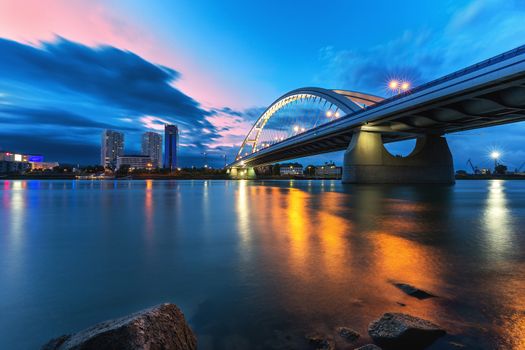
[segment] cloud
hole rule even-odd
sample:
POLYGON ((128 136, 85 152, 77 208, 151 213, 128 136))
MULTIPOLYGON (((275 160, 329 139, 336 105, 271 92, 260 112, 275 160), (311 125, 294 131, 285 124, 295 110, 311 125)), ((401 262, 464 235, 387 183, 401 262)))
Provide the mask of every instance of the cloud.
MULTIPOLYGON (((87 142, 91 145, 98 145, 100 131, 106 127, 127 132, 128 146, 134 153, 139 147, 140 133, 149 129, 161 131, 164 124, 170 123, 179 125, 181 143, 189 145, 180 151, 199 153, 210 143, 221 137, 217 128, 207 119, 214 114, 216 123, 220 123, 216 112, 204 109, 198 102, 175 87, 175 83, 180 76, 179 72, 167 67, 156 65, 131 52, 108 46, 91 47, 61 38, 34 46, 0 38, 0 51, 2 55, 0 62, 0 122, 5 126, 0 132, 2 136, 14 132, 20 132, 21 126, 32 129, 55 127, 55 132, 71 135, 93 135, 87 142)), ((90 158, 90 162, 97 162, 98 152, 90 158)), ((226 108, 224 116, 228 116, 231 110, 226 108)))
MULTIPOLYGON (((114 127, 114 125, 90 119, 84 116, 74 113, 58 109, 39 109, 14 106, 0 107, 0 124, 4 124, 11 125, 15 124, 20 125, 50 125, 67 127, 96 128, 106 129, 114 127)), ((136 127, 118 127, 123 130, 130 130, 135 131, 140 130, 136 127)))
POLYGON ((315 79, 343 89, 358 90, 385 96, 389 94, 386 85, 390 78, 408 79, 413 85, 421 84, 523 44, 525 29, 523 23, 525 16, 525 6, 523 1, 506 1, 488 0, 486 1, 474 1, 463 7, 455 8, 453 14, 444 28, 432 30, 427 28, 418 28, 404 32, 396 38, 388 42, 362 50, 338 49, 332 46, 322 47, 318 53, 322 71, 315 79))
POLYGON ((0 71, 4 80, 22 81, 56 89, 67 89, 73 92, 89 95, 107 103, 142 114, 179 116, 181 122, 192 124, 207 114, 193 99, 172 86, 181 74, 170 68, 155 65, 143 59, 136 54, 109 46, 90 47, 61 38, 53 42, 45 42, 39 48, 0 38, 0 50, 3 54, 0 71))
POLYGON ((390 78, 405 79, 414 84, 419 84, 434 76, 436 71, 440 71, 445 61, 438 50, 432 51, 422 49, 431 42, 433 36, 428 32, 414 33, 406 30, 399 38, 380 46, 371 47, 364 51, 340 50, 330 46, 321 49, 319 57, 323 67, 321 75, 316 79, 325 80, 328 76, 333 85, 339 88, 383 95, 387 94, 387 83, 390 78))

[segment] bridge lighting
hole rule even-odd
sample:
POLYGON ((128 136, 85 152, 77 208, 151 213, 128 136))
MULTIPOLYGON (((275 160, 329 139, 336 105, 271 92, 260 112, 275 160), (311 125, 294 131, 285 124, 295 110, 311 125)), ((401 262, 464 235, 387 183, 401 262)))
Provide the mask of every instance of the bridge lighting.
POLYGON ((305 132, 306 129, 303 127, 302 129, 301 127, 301 132, 305 132))
POLYGON ((296 132, 300 131, 299 130, 299 126, 294 126, 293 130, 296 132))
POLYGON ((397 90, 399 87, 399 82, 396 80, 391 80, 388 85, 391 90, 397 90))
POLYGON ((411 85, 408 81, 403 81, 395 80, 396 79, 392 80, 388 83, 388 88, 394 92, 395 93, 400 93, 406 91, 408 91, 411 85))
POLYGON ((339 112, 335 112, 335 115, 334 115, 337 119, 340 115, 340 113, 339 112))
POLYGON ((329 117, 333 116, 332 115, 332 110, 331 112, 330 110, 326 112, 326 116, 329 117))

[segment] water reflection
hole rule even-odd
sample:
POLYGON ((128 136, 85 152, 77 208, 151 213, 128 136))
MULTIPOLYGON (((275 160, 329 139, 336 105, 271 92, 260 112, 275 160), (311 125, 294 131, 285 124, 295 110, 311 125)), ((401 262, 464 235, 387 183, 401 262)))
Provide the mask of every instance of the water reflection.
POLYGON ((34 348, 52 336, 89 325, 94 321, 120 315, 155 303, 173 301, 181 305, 198 334, 202 349, 251 348, 303 348, 304 333, 313 329, 330 332, 337 326, 350 325, 361 333, 365 343, 368 323, 384 312, 406 312, 435 321, 456 334, 469 334, 463 344, 484 349, 495 347, 494 338, 510 348, 524 347, 525 317, 525 263, 523 229, 525 225, 525 185, 499 181, 458 183, 455 187, 443 188, 368 186, 344 186, 335 181, 149 181, 138 181, 63 181, 32 183, 9 181, 1 184, 0 282, 0 307, 19 317, 0 329, 9 329, 11 345, 23 340, 28 322, 38 333, 38 340, 26 348, 34 348), (392 281, 408 283, 437 294, 439 298, 420 301, 404 294, 392 285, 392 281), (33 303, 21 312, 20 305, 41 298, 47 303, 33 303), (46 323, 51 308, 59 321, 46 323))
POLYGON ((241 250, 246 257, 246 253, 249 253, 250 248, 251 234, 250 216, 249 197, 247 180, 239 180, 238 188, 235 194, 235 207, 237 215, 237 220, 238 233, 240 237, 241 245, 241 250))
POLYGON ((145 185, 146 185, 145 194, 144 206, 145 214, 145 223, 147 237, 153 235, 154 231, 154 220, 153 216, 154 212, 153 203, 153 180, 146 180, 145 185))
POLYGON ((512 222, 512 218, 509 214, 510 209, 508 206, 505 191, 505 180, 491 180, 489 188, 483 218, 486 229, 486 237, 489 244, 488 249, 490 253, 491 260, 495 261, 501 258, 508 250, 512 242, 512 235, 511 228, 513 224, 512 222))
POLYGON ((2 235, 6 235, 6 259, 8 270, 8 274, 16 278, 21 265, 23 262, 23 248, 28 221, 26 215, 26 192, 25 188, 27 187, 26 181, 12 181, 10 182, 4 182, 4 187, 3 204, 4 208, 0 217, 0 222, 3 229, 2 235))

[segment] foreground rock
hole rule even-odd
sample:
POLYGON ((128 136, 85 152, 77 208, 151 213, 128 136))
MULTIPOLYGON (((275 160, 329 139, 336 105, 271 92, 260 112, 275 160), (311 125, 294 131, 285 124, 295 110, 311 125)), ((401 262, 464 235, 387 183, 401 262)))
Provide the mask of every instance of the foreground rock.
POLYGON ((385 313, 381 318, 372 322, 369 326, 368 332, 376 344, 384 348, 392 348, 421 349, 431 344, 438 338, 446 334, 445 331, 429 321, 406 314, 398 313, 385 313))
POLYGON ((422 299, 426 299, 436 297, 436 296, 429 293, 423 290, 417 288, 408 284, 402 283, 398 283, 394 282, 393 285, 408 295, 416 298, 422 300, 422 299))
POLYGON ((381 348, 373 344, 368 344, 366 345, 365 345, 355 349, 353 350, 382 350, 381 348))
POLYGON ((356 331, 350 328, 346 327, 338 327, 336 330, 340 337, 341 337, 350 342, 352 342, 356 340, 360 337, 360 334, 356 331))
POLYGON ((46 350, 107 350, 111 349, 134 350, 145 349, 154 350, 158 349, 171 350, 193 350, 197 348, 196 338, 185 320, 183 313, 173 304, 162 304, 130 315, 122 318, 106 321, 74 334, 62 336, 52 340, 41 349, 46 350))
POLYGON ((311 344, 315 347, 316 350, 334 350, 335 348, 335 340, 331 337, 319 332, 315 332, 306 336, 306 338, 309 342, 311 344))

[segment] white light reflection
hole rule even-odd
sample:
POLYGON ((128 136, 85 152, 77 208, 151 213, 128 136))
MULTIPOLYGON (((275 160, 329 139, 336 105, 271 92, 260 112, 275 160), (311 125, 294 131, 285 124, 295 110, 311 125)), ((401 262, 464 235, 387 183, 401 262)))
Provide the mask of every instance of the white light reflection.
POLYGON ((492 257, 497 259, 510 248, 512 233, 512 218, 509 212, 505 190, 505 180, 491 180, 489 190, 483 217, 483 221, 486 229, 487 242, 489 246, 488 249, 492 257))
MULTIPOLYGON (((236 208, 237 216, 238 230, 241 240, 241 248, 243 255, 248 252, 249 254, 251 238, 251 227, 249 217, 249 210, 248 191, 247 180, 241 180, 237 182, 239 183, 238 190, 236 196, 236 208)), ((248 256, 243 256, 246 258, 248 256)))
POLYGON ((26 226, 26 199, 25 195, 26 181, 11 181, 10 193, 6 213, 4 213, 7 224, 7 241, 8 247, 6 251, 8 252, 9 256, 7 260, 10 272, 15 276, 23 258, 23 243, 26 226))

